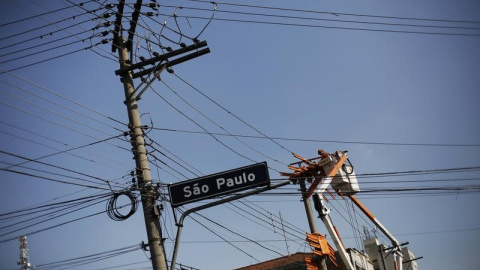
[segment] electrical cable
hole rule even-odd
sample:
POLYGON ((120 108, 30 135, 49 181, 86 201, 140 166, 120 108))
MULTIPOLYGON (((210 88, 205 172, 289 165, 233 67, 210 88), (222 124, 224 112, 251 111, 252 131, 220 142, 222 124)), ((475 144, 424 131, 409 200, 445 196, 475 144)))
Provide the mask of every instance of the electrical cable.
POLYGON ((170 169, 172 170, 186 179, 190 178, 188 177, 172 167, 157 157, 152 153, 148 153, 148 155, 150 155, 152 157, 157 161, 158 161, 169 168, 170 169))
POLYGON ((18 210, 8 212, 0 213, 0 220, 9 219, 12 217, 18 217, 22 216, 26 214, 32 214, 30 213, 26 213, 24 212, 29 212, 36 213, 53 209, 81 201, 96 198, 110 196, 111 192, 106 192, 108 193, 101 193, 97 194, 69 200, 58 202, 38 205, 26 208, 16 209, 18 210))
POLYGON ((193 214, 195 214, 218 226, 224 229, 233 234, 245 239, 250 242, 259 246, 262 248, 274 253, 280 256, 283 256, 283 254, 279 253, 279 252, 272 249, 263 245, 252 239, 251 239, 244 235, 234 231, 219 223, 209 218, 204 215, 197 212, 193 214))
POLYGON ((128 126, 126 124, 109 116, 98 111, 88 107, 65 96, 59 94, 47 88, 46 87, 24 78, 11 72, 5 70, 1 68, 0 67, 0 72, 2 73, 6 73, 15 78, 38 88, 50 94, 74 104, 82 108, 90 111, 120 124, 124 126, 128 126))
POLYGON ((102 37, 107 35, 109 31, 105 31, 105 32, 93 35, 89 37, 87 37, 81 40, 72 41, 67 43, 55 46, 56 47, 49 48, 39 51, 20 56, 17 56, 13 58, 5 60, 0 62, 0 64, 3 64, 14 61, 17 61, 21 59, 41 54, 59 49, 64 48, 68 46, 83 42, 87 41, 85 40, 90 40, 97 37, 102 37))
MULTIPOLYGON (((56 112, 53 110, 49 108, 43 107, 27 100, 11 94, 0 90, 0 93, 30 105, 39 109, 50 113, 67 120, 83 126, 104 134, 107 135, 112 136, 112 135, 108 133, 97 128, 87 124, 82 121, 77 120, 67 116, 63 113, 56 112)), ((47 100, 49 102, 59 106, 64 109, 77 113, 75 111, 67 108, 66 107, 47 100)), ((79 114, 84 117, 98 122, 98 120, 96 120, 83 114, 78 113, 79 114)), ((123 132, 122 130, 114 127, 111 127, 118 131, 123 132)), ((1 82, 5 82, 4 81, 0 79, 1 82)), ((101 120, 100 123, 102 123, 101 120)))
MULTIPOLYGON (((199 175, 187 168, 183 165, 176 161, 171 158, 164 153, 153 146, 152 145, 148 145, 155 151, 158 152, 165 157, 176 164, 189 172, 195 176, 199 177, 199 175)), ((172 169, 171 167, 166 164, 162 161, 159 160, 158 158, 154 157, 155 159, 160 161, 161 163, 165 165, 172 169)), ((189 178, 180 173, 175 170, 178 173, 184 177, 187 178, 189 178)), ((149 138, 151 142, 152 141, 153 142, 151 138, 149 138)), ((150 155, 152 154, 150 153, 149 153, 150 155)))
MULTIPOLYGON (((197 176, 202 175, 203 175, 203 173, 184 160, 179 157, 167 149, 163 146, 158 143, 147 135, 147 136, 151 142, 161 148, 170 155, 177 159, 181 162, 187 166, 191 169, 197 172, 198 173, 192 172, 189 169, 188 171, 197 176)), ((162 153, 164 152, 159 151, 159 150, 155 148, 153 149, 157 151, 162 153)), ((174 163, 176 163, 180 166, 181 165, 176 162, 174 163)))
POLYGON ((104 188, 96 186, 87 185, 76 183, 66 181, 55 179, 48 177, 44 176, 36 175, 29 173, 15 170, 3 168, 0 168, 0 171, 4 171, 8 172, 22 175, 40 179, 46 180, 59 183, 84 187, 96 189, 105 190, 111 190, 108 188, 104 188))
MULTIPOLYGON (((480 147, 480 144, 448 144, 426 143, 408 143, 386 142, 377 142, 355 141, 326 140, 314 139, 295 138, 277 137, 270 137, 271 139, 276 140, 307 142, 333 143, 346 144, 372 145, 402 146, 423 146, 446 147, 480 147)), ((165 128, 152 128, 152 129, 160 131, 177 132, 181 133, 202 134, 208 134, 208 133, 201 131, 186 130, 165 128)), ((212 133, 213 135, 220 136, 231 136, 247 138, 262 139, 269 139, 269 138, 262 136, 249 135, 235 134, 230 135, 225 133, 212 133)))
POLYGON ((84 209, 102 202, 106 200, 104 196, 100 198, 95 198, 85 199, 79 202, 69 203, 68 204, 50 208, 51 209, 46 209, 36 212, 27 214, 25 213, 18 216, 10 216, 10 219, 18 219, 22 217, 25 219, 18 222, 3 226, 0 229, 3 230, 7 228, 16 227, 18 228, 13 231, 7 232, 0 236, 3 236, 38 225, 42 223, 51 221, 58 218, 65 216, 84 209), (41 212, 45 212, 47 211, 51 211, 46 213, 39 213, 41 212), (19 229, 18 227, 21 226, 19 229))
MULTIPOLYGON (((117 62, 117 60, 112 52, 107 51, 102 48, 99 48, 95 47, 90 49, 91 51, 100 56, 115 62, 117 62), (104 55, 99 52, 98 53, 95 49, 102 51, 108 55, 104 55)), ((105 18, 101 15, 100 18, 93 16, 93 14, 89 13, 84 16, 91 17, 92 21, 98 19, 102 20, 106 20, 106 22, 96 26, 95 29, 97 29, 101 27, 107 27, 113 24, 115 22, 110 22, 105 18)), ((115 6, 112 4, 104 5, 105 1, 100 5, 107 9, 111 9, 115 6)), ((50 10, 46 7, 42 5, 37 2, 34 2, 38 5, 42 7, 47 10, 50 10)), ((77 25, 77 27, 83 30, 86 30, 81 25, 77 25)), ((89 11, 82 6, 78 6, 78 8, 80 8, 84 10, 85 11, 89 11)), ((66 18, 56 13, 54 13, 58 16, 62 18, 66 18)), ((66 32, 70 34, 73 34, 68 31, 64 30, 66 32)), ((76 6, 72 8, 78 10, 76 6)), ((75 35, 78 39, 82 39, 76 35, 75 35)), ((69 2, 73 5, 75 3, 69 2)))
MULTIPOLYGON (((162 96, 151 86, 150 87, 154 93, 158 96, 173 109, 185 117, 193 123, 208 133, 208 131, 202 126, 184 113, 174 106, 169 102, 162 96)), ((248 157, 233 149, 232 148, 221 141, 213 135, 209 135, 216 141, 234 153, 250 161, 255 163, 256 161, 248 157)))
POLYGON ((120 192, 114 192, 112 196, 110 198, 107 203, 107 213, 110 218, 115 221, 122 221, 127 219, 135 213, 138 208, 138 200, 136 196, 129 191, 122 191, 120 192), (120 196, 124 196, 128 198, 130 200, 131 206, 130 210, 127 214, 123 214, 118 210, 123 207, 121 207, 117 206, 117 201, 120 196))
POLYGON ((1 55, 0 56, 0 57, 11 56, 18 53, 34 49, 50 44, 69 39, 78 35, 84 34, 89 32, 93 30, 94 29, 89 29, 91 30, 86 30, 72 35, 59 38, 49 41, 39 44, 37 44, 34 46, 16 50, 16 51, 5 53, 1 55))
MULTIPOLYGON (((95 145, 101 143, 106 142, 110 140, 115 139, 122 136, 123 135, 119 135, 104 139, 81 146, 75 147, 50 154, 37 158, 34 159, 22 158, 27 160, 27 161, 13 165, 7 168, 10 168, 25 164, 29 162, 37 162, 38 160, 53 156, 60 154, 67 153, 71 151, 76 150, 87 147, 95 145)), ((45 165, 46 164, 42 163, 40 164, 44 164, 45 165)), ((101 181, 105 181, 107 180, 103 180, 101 181)))
POLYGON ((29 170, 30 171, 38 172, 60 177, 65 178, 87 182, 103 185, 110 185, 110 187, 118 188, 123 187, 119 182, 112 181, 108 181, 108 183, 100 183, 92 181, 78 177, 71 176, 64 174, 57 173, 49 171, 33 168, 25 166, 17 165, 12 163, 6 162, 0 162, 9 166, 8 168, 16 167, 29 170), (111 185, 114 184, 116 185, 111 185))
MULTIPOLYGON (((349 23, 363 24, 382 25, 391 26, 412 27, 429 28, 452 29, 476 30, 480 30, 480 28, 478 27, 453 26, 435 25, 410 24, 402 23, 389 23, 383 22, 363 21, 347 20, 333 19, 319 18, 309 17, 293 16, 272 14, 249 12, 236 11, 230 10, 223 10, 223 9, 216 12, 222 13, 243 15, 265 17, 291 19, 309 20, 318 21, 334 22, 349 23)), ((210 11, 209 9, 192 7, 181 7, 184 9, 194 10, 201 11, 210 11)), ((171 8, 175 6, 162 5, 163 7, 167 7, 171 8)))
POLYGON ((91 49, 91 48, 99 45, 109 43, 106 41, 112 41, 110 40, 105 39, 93 45, 88 46, 83 48, 72 51, 59 55, 53 56, 49 58, 37 61, 32 63, 17 67, 7 70, 2 70, 0 73, 1 74, 18 70, 36 65, 42 63, 50 61, 56 59, 66 56, 70 55, 86 50, 91 49))
POLYGON ((206 229, 221 239, 226 243, 230 245, 244 254, 251 258, 257 262, 261 262, 260 261, 242 249, 235 245, 230 241, 220 235, 212 230, 212 229, 206 226, 193 217, 189 217, 193 220, 198 224, 206 229))
MULTIPOLYGON (((0 104, 18 110, 34 117, 39 118, 52 124, 68 129, 72 131, 93 139, 100 140, 100 139, 96 137, 81 131, 62 124, 56 121, 51 120, 47 118, 37 115, 39 114, 32 113, 20 108, 14 106, 5 102, 1 101, 0 100, 0 104)), ((107 142, 107 144, 111 145, 123 150, 130 152, 130 149, 125 148, 111 143, 107 142)))
POLYGON ((261 135, 265 138, 269 140, 281 148, 285 150, 290 153, 294 152, 288 149, 284 146, 280 144, 251 125, 244 120, 239 117, 211 98, 205 94, 196 87, 182 78, 178 76, 178 75, 174 73, 174 77, 175 76, 184 83, 203 96, 223 110, 225 111, 233 117, 261 135))
MULTIPOLYGON (((218 2, 217 0, 216 4, 235 6, 240 7, 244 7, 275 10, 287 11, 291 11, 305 13, 312 13, 319 14, 334 15, 336 16, 341 15, 352 16, 365 17, 380 18, 389 19, 408 20, 429 21, 442 22, 465 23, 480 24, 480 21, 459 20, 455 20, 424 18, 406 17, 394 16, 372 15, 365 14, 347 13, 327 11, 317 11, 297 9, 264 6, 243 4, 239 4, 223 2, 218 2)), ((184 0, 187 1, 194 2, 211 3, 210 1, 202 0, 184 0)))
MULTIPOLYGON (((109 181, 104 179, 87 174, 63 167, 56 165, 51 164, 33 159, 27 157, 1 150, 0 151, 1 154, 4 154, 21 159, 40 164, 51 167, 70 172, 78 174, 84 176, 94 179, 99 180, 107 184, 109 183, 109 181)), ((1 170, 5 170, 16 166, 20 164, 18 164, 14 166, 10 166, 6 168, 2 168, 1 170)), ((22 166, 25 163, 21 163, 22 166)))
MULTIPOLYGON (((351 27, 330 26, 309 24, 291 23, 276 22, 264 21, 237 19, 213 18, 213 20, 240 23, 246 23, 267 25, 282 26, 288 26, 308 28, 332 29, 339 30, 349 30, 356 31, 375 32, 392 33, 403 34, 413 34, 432 35, 451 36, 480 37, 480 34, 459 33, 447 32, 436 32, 416 31, 398 30, 376 29, 367 28, 351 27)), ((201 16, 189 16, 179 16, 182 17, 187 17, 197 19, 208 20, 211 18, 202 17, 201 16)), ((164 13, 159 15, 165 15, 164 13)))
MULTIPOLYGON (((162 80, 162 83, 173 93, 178 97, 186 104, 191 108, 208 120, 215 125, 221 129, 225 132, 230 135, 232 135, 232 134, 219 124, 195 107, 189 102, 186 99, 179 95, 177 91, 176 91, 168 85, 166 84, 164 80, 162 80)), ((282 162, 274 158, 269 156, 258 150, 254 148, 238 138, 239 137, 231 136, 234 138, 242 144, 251 150, 257 153, 266 158, 276 162, 282 165, 283 165, 287 166, 288 164, 282 162)))
POLYGON ((79 266, 79 263, 83 264, 83 262, 90 262, 99 261, 99 259, 106 259, 131 252, 141 249, 141 245, 135 244, 137 245, 132 245, 107 251, 87 255, 53 262, 39 264, 34 267, 37 269, 49 269, 61 267, 65 269, 64 267, 73 266, 79 266))
MULTIPOLYGON (((249 201, 250 200, 242 199, 244 200, 239 200, 238 202, 243 205, 264 216, 264 217, 268 218, 268 215, 272 216, 278 219, 280 217, 263 208, 249 201), (261 210, 267 213, 269 215, 264 214, 257 210, 246 204, 247 202, 251 205, 252 205, 261 210)), ((283 222, 287 225, 285 227, 299 234, 304 235, 305 232, 302 229, 295 225, 287 221, 285 221, 283 222)), ((279 224, 278 220, 277 223, 278 224, 279 224)))
MULTIPOLYGON (((48 222, 61 217, 71 214, 89 207, 98 204, 102 202, 103 201, 96 201, 90 204, 65 213, 54 216, 53 215, 49 213, 38 216, 35 218, 40 218, 45 217, 47 218, 39 221, 34 219, 30 219, 28 220, 31 224, 27 225, 25 221, 22 221, 18 223, 12 225, 22 225, 22 227, 13 230, 8 232, 4 232, 4 233, 0 235, 0 237, 3 237, 19 231, 24 230, 28 228, 36 226, 43 223, 48 222)), ((75 207, 76 205, 72 206, 71 206, 64 208, 66 209, 61 209, 64 211, 69 209, 67 208, 75 207)), ((87 201, 80 204, 85 204, 89 202, 90 201, 87 201)), ((4 226, 4 228, 8 227, 10 226, 4 226)), ((107 199, 103 199, 104 202, 107 199)), ((33 233, 29 233, 30 236, 33 233)), ((60 212, 62 211, 58 211, 56 212, 60 212)))
MULTIPOLYGON (((69 20, 74 19, 77 17, 84 15, 88 13, 93 13, 102 9, 96 9, 98 10, 93 10, 82 14, 78 14, 58 21, 49 23, 49 24, 36 27, 22 32, 18 32, 9 36, 0 38, 0 41, 25 34, 31 32, 60 23, 69 20)), ((84 23, 92 20, 91 19, 84 21, 80 22, 80 23, 84 23)), ((51 32, 44 35, 53 35, 51 34, 55 32, 51 32)), ((100 15, 99 16, 99 17, 103 15, 104 14, 100 15)), ((68 26, 71 27, 73 26, 68 26)))
MULTIPOLYGON (((67 143, 59 141, 25 129, 0 121, 1 124, 7 125, 14 128, 40 137, 64 146, 70 147, 70 150, 66 152, 67 154, 90 162, 99 164, 108 167, 118 170, 122 170, 129 165, 122 162, 117 161, 109 157, 103 156, 96 153, 90 151, 86 151, 86 150, 82 148, 72 149, 73 147, 67 143), (100 162, 97 160, 90 159, 76 154, 70 153, 71 150, 78 150, 87 154, 92 155, 96 157, 116 163, 123 167, 118 167, 108 164, 100 162)), ((24 138, 18 134, 11 134, 7 132, 0 131, 0 133, 6 134, 15 138, 23 140, 28 141, 37 145, 40 145, 49 149, 55 150, 56 152, 65 151, 60 149, 44 144, 38 142, 30 139, 24 138)))
POLYGON ((94 2, 97 0, 90 0, 85 2, 77 4, 73 4, 72 6, 69 6, 61 8, 51 11, 35 15, 36 16, 27 17, 22 19, 14 20, 16 21, 11 21, 6 23, 0 24, 0 27, 2 27, 13 24, 21 22, 39 17, 40 17, 68 9, 70 9, 76 6, 82 6, 90 2, 94 2))

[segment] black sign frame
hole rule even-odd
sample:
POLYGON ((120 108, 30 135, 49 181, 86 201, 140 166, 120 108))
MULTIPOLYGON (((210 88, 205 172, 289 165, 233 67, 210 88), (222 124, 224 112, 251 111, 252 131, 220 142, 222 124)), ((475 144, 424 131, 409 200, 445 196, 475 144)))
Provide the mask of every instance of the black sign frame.
POLYGON ((216 197, 261 186, 265 186, 270 185, 270 180, 267 163, 265 162, 259 163, 234 169, 205 176, 168 185, 170 200, 172 207, 177 207, 185 204, 216 197))

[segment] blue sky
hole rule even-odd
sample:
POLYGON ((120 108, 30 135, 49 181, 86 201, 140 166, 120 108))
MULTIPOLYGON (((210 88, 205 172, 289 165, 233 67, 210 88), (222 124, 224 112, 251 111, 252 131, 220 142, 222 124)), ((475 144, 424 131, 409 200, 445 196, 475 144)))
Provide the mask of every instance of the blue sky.
MULTIPOLYGON (((143 123, 154 127, 147 137, 160 145, 164 154, 153 152, 163 163, 151 164, 154 181, 172 183, 264 161, 268 162, 271 179, 280 179, 279 171, 288 171, 286 164, 296 161, 291 151, 308 158, 315 157, 319 147, 328 151, 347 150, 357 174, 436 170, 478 167, 480 150, 479 106, 480 34, 479 2, 475 1, 413 1, 390 2, 372 1, 241 1, 218 2, 216 18, 310 25, 294 26, 213 20, 199 38, 208 42, 211 53, 174 67, 175 75, 166 72, 152 86, 162 99, 150 89, 144 93, 139 105, 143 123), (232 14, 220 11, 233 11, 380 23, 442 26, 446 28, 365 24, 232 14), (267 139, 239 137, 248 147, 231 136, 217 136, 230 150, 202 132, 262 136, 236 118, 237 117, 272 138, 290 138, 296 140, 276 140, 283 148, 267 139), (347 14, 430 19, 412 20, 351 16, 347 14), (278 10, 236 6, 227 3, 283 8, 278 10), (232 113, 235 117, 210 101, 204 94, 232 113), (299 9, 329 13, 305 13, 299 9), (181 81, 186 80, 204 95, 181 81), (401 33, 393 31, 424 32, 420 33, 401 33), (365 31, 358 28, 388 31, 365 31), (424 33, 452 33, 457 35, 424 33)), ((97 46, 92 50, 81 50, 90 45, 89 40, 39 54, 34 53, 79 39, 75 37, 39 46, 47 42, 77 33, 81 40, 93 33, 87 30, 101 23, 77 8, 70 8, 13 24, 7 23, 73 5, 67 1, 1 1, 0 69, 2 129, 0 145, 2 169, 24 161, 13 154, 35 160, 42 157, 43 164, 31 162, 10 169, 66 181, 86 184, 78 178, 99 182, 91 176, 112 181, 117 189, 130 185, 129 173, 134 167, 130 146, 122 137, 60 154, 52 154, 120 135, 126 130, 127 117, 122 84, 114 73, 118 66, 110 44, 97 46), (3 72, 72 52, 78 52, 9 72, 3 72), (61 16, 71 19, 29 32, 24 31, 62 20, 61 16), (64 27, 69 29, 48 34, 64 27)), ((433 191, 359 193, 358 197, 401 242, 409 241, 414 254, 425 257, 418 262, 421 269, 476 269, 475 245, 480 240, 478 207, 479 169, 359 179, 360 189, 452 187, 472 189, 455 192, 433 191)), ((232 269, 295 252, 310 251, 303 238, 308 226, 297 185, 290 185, 278 191, 290 195, 257 195, 241 201, 199 212, 222 226, 196 215, 186 219, 177 262, 200 269, 232 269), (280 214, 287 225, 288 250, 278 222, 280 214), (226 243, 195 220, 231 242, 226 243)), ((25 224, 37 214, 25 215, 24 219, 1 219, 0 269, 17 270, 18 241, 5 241, 26 233, 31 263, 39 265, 135 245, 147 240, 141 210, 125 221, 112 221, 105 213, 37 233, 32 232, 102 211, 106 208, 103 202, 74 213, 11 233, 14 223, 25 224)), ((1 170, 0 214, 39 205, 90 196, 102 191, 48 181, 1 170)), ((161 1, 157 22, 144 18, 142 25, 149 25, 152 29, 137 28, 138 38, 152 38, 149 31, 160 32, 163 21, 174 12, 173 6, 183 6, 177 12, 180 29, 188 36, 195 37, 209 21, 192 17, 211 17, 211 11, 192 10, 187 8, 213 9, 212 4, 195 1, 161 1)), ((352 212, 348 202, 337 200, 329 203, 333 220, 348 246, 362 249, 356 229, 373 228, 360 215, 352 212)), ((139 262, 119 269, 134 269, 150 265, 143 251, 137 250, 115 258, 81 266, 75 269, 96 269, 139 262)), ((170 206, 166 203, 162 217, 167 256, 170 260, 176 230, 170 206)), ((176 41, 180 36, 166 29, 163 35, 176 41)), ((100 3, 86 2, 85 9, 97 9, 100 3)), ((135 53, 148 58, 148 52, 141 48, 135 53)), ((325 228, 317 218, 318 231, 326 233, 325 228)), ((178 30, 170 17, 166 25, 178 30)), ((180 46, 161 40, 175 49, 180 46)), ((205 202, 186 205, 186 209, 205 202)))

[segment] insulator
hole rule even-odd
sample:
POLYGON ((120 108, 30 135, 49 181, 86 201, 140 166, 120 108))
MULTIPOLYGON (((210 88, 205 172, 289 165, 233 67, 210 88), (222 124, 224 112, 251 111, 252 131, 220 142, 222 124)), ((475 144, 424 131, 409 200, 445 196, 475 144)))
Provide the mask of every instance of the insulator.
POLYGON ((166 47, 166 49, 168 52, 172 52, 174 50, 170 47, 166 47))
POLYGON ((186 44, 182 42, 181 44, 180 42, 180 46, 183 48, 185 48, 187 45, 186 44))
POLYGON ((152 2, 144 5, 147 7, 154 8, 156 8, 160 6, 159 4, 155 2, 152 2))
POLYGON ((169 67, 166 69, 168 73, 173 74, 174 74, 174 70, 170 67, 169 67))
POLYGON ((103 36, 107 36, 109 33, 109 31, 104 31, 100 34, 103 36))
POLYGON ((108 4, 106 5, 105 6, 106 9, 111 9, 115 7, 115 4, 108 4))
POLYGON ((146 57, 140 56, 139 57, 141 61, 145 61, 148 59, 144 58, 146 57))
POLYGON ((152 54, 157 57, 161 55, 157 52, 153 52, 152 54))
POLYGON ((102 39, 101 43, 104 44, 108 44, 110 42, 109 39, 102 39))
POLYGON ((157 15, 156 13, 152 12, 144 12, 144 15, 151 17, 157 15))

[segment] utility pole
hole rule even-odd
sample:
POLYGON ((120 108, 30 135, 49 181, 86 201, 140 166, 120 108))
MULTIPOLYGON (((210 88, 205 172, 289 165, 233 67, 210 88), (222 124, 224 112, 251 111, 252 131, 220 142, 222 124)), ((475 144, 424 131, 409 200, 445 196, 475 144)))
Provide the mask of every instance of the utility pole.
MULTIPOLYGON (((158 212, 154 211, 156 206, 155 199, 155 190, 151 183, 151 173, 146 153, 145 143, 140 116, 137 103, 137 99, 134 90, 133 79, 130 72, 125 72, 122 77, 125 95, 125 104, 127 107, 130 133, 136 167, 136 173, 139 186, 141 190, 141 198, 151 258, 152 262, 153 270, 168 270, 167 263, 164 251, 161 229, 159 221, 158 212)), ((127 43, 119 35, 117 43, 119 45, 119 60, 121 69, 126 68, 130 64, 127 47, 127 43)))
MULTIPOLYGON (((125 71, 120 74, 124 88, 125 100, 129 121, 130 138, 136 166, 136 175, 141 194, 141 198, 149 249, 152 263, 153 270, 168 270, 158 213, 156 210, 156 192, 151 183, 151 172, 149 166, 140 116, 137 103, 132 75, 130 71, 125 71)), ((118 11, 116 15, 115 27, 112 48, 112 52, 118 50, 120 69, 123 70, 131 66, 131 62, 129 58, 129 53, 132 49, 132 41, 142 4, 142 0, 137 0, 130 22, 130 27, 128 40, 124 40, 122 33, 123 29, 122 24, 123 11, 125 6, 125 0, 120 0, 118 6, 118 11)))
MULTIPOLYGON (((302 196, 302 198, 306 212, 309 225, 311 233, 318 233, 316 226, 315 219, 312 210, 309 198, 307 196, 307 191, 305 183, 305 179, 300 179, 299 181, 300 189, 302 196)), ((321 270, 328 270, 327 268, 325 256, 322 256, 320 260, 320 264, 321 270)))
MULTIPOLYGON (((162 55, 157 55, 150 59, 146 59, 141 62, 133 64, 129 56, 133 50, 132 46, 138 19, 141 14, 142 0, 137 0, 133 7, 133 12, 130 20, 127 40, 122 36, 123 28, 122 23, 124 8, 128 7, 125 0, 119 0, 118 9, 114 26, 113 37, 112 52, 118 50, 120 69, 116 70, 115 74, 120 76, 124 86, 125 102, 127 109, 129 121, 130 138, 136 166, 136 176, 141 195, 142 206, 143 210, 153 270, 168 270, 159 218, 159 212, 156 205, 157 191, 152 184, 152 179, 145 144, 143 128, 137 103, 141 96, 159 76, 162 71, 175 65, 179 64, 210 52, 209 48, 199 49, 207 46, 206 41, 202 41, 194 40, 195 44, 182 46, 176 50, 171 50, 162 55), (137 93, 132 80, 147 75, 149 76, 154 74, 154 76, 141 91, 137 93), (191 51, 195 52, 173 59, 169 59, 191 51), (154 66, 149 68, 146 66, 154 66)), ((174 270, 173 264, 170 270, 174 270)))

